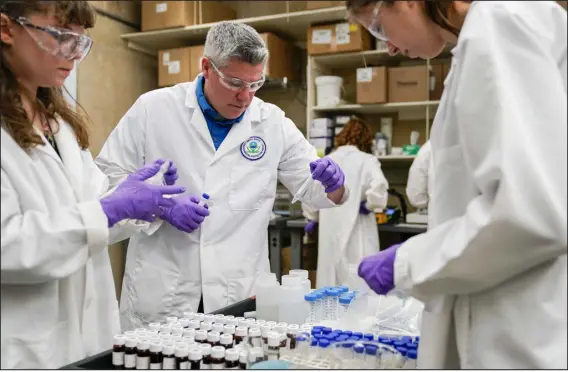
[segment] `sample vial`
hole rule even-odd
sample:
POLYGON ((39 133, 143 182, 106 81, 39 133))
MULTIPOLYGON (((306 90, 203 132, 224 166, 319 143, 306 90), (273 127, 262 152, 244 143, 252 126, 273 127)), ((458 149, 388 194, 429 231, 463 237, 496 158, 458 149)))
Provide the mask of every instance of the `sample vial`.
POLYGON ((224 325, 225 323, 225 316, 222 314, 219 314, 215 315, 215 323, 222 324, 224 325))
POLYGON ((267 324, 265 324, 261 326, 261 338, 263 342, 263 345, 268 345, 268 335, 271 331, 271 326, 267 324))
POLYGON ((224 329, 224 324, 220 323, 214 323, 212 326, 212 331, 220 333, 223 333, 224 329))
POLYGON ((184 329, 183 333, 183 337, 190 337, 195 338, 195 329, 189 328, 185 329, 184 329))
POLYGON ((162 368, 162 344, 157 342, 154 342, 150 344, 150 354, 149 369, 154 369, 161 370, 162 368))
POLYGON ((285 349, 287 345, 287 323, 283 322, 284 323, 279 323, 275 328, 273 332, 277 332, 280 336, 280 349, 284 348, 285 349))
POLYGON ((239 353, 240 352, 235 349, 229 349, 225 351, 225 364, 224 368, 230 370, 234 370, 239 369, 239 353))
POLYGON ((171 330, 171 334, 174 336, 182 336, 183 334, 183 330, 184 330, 180 325, 179 327, 173 328, 171 330))
POLYGON ((149 369, 150 357, 150 353, 149 348, 150 346, 148 342, 144 341, 145 342, 139 342, 137 346, 137 350, 136 367, 137 370, 145 370, 149 369))
POLYGON ((262 348, 255 347, 249 350, 249 367, 254 364, 265 360, 264 354, 265 356, 265 354, 262 348))
POLYGON ((206 316, 202 313, 196 313, 195 312, 194 319, 199 321, 199 323, 203 322, 204 320, 204 316, 206 316))
POLYGON ((146 333, 146 329, 144 328, 137 328, 135 331, 135 332, 137 335, 144 334, 146 333))
POLYGON ((185 344, 183 345, 178 345, 176 348, 175 353, 176 365, 176 369, 181 370, 187 370, 189 362, 188 359, 189 352, 185 344))
POLYGON ((341 319, 347 312, 351 303, 352 299, 352 297, 347 295, 343 295, 339 297, 338 304, 338 319, 341 319))
POLYGON ((417 350, 413 349, 409 349, 406 356, 406 361, 403 368, 406 369, 416 369, 417 367, 417 350))
POLYGON ((208 200, 209 202, 210 197, 207 193, 203 193, 200 199, 199 205, 203 206, 207 205, 208 200))
POLYGON ((365 358, 364 351, 365 353, 365 346, 362 344, 356 344, 353 346, 354 356, 354 360, 358 366, 363 366, 365 358))
POLYGON ((178 317, 174 316, 171 316, 166 318, 167 323, 171 323, 170 324, 178 321, 178 317))
POLYGON ((113 348, 112 355, 112 361, 114 369, 124 369, 124 361, 126 345, 126 337, 122 335, 115 335, 114 338, 113 348))
POLYGON ((150 323, 149 326, 149 330, 159 332, 160 330, 161 324, 159 323, 150 323))
POLYGON ((171 341, 173 341, 175 343, 183 340, 183 336, 181 335, 171 335, 170 337, 171 341))
POLYGON ((200 329, 200 321, 196 319, 192 319, 194 320, 191 320, 189 325, 188 328, 191 329, 197 330, 200 329))
POLYGON ((247 338, 248 331, 247 327, 243 326, 238 326, 235 331, 234 344, 236 345, 241 344, 244 340, 246 336, 247 338))
POLYGON ((211 323, 211 324, 215 322, 215 315, 211 314, 207 314, 205 315, 204 316, 204 321, 207 322, 211 323))
POLYGON ((261 330, 256 328, 251 328, 250 330, 249 328, 248 340, 250 345, 254 347, 262 347, 263 343, 263 341, 261 337, 261 330))
POLYGON ((232 325, 225 325, 223 331, 224 334, 227 334, 234 335, 236 330, 236 327, 232 325))
POLYGON ((219 346, 220 346, 220 333, 214 331, 210 331, 207 335, 207 341, 212 347, 219 346))
POLYGON ((318 301, 317 295, 311 294, 307 294, 303 297, 307 303, 309 307, 309 311, 307 320, 305 321, 312 322, 316 322, 317 320, 317 299, 318 301))
POLYGON ((200 349, 198 348, 194 348, 189 350, 188 361, 189 359, 189 369, 192 370, 200 370, 201 368, 202 358, 202 354, 200 349))
POLYGON ((216 370, 220 369, 224 369, 225 365, 225 348, 221 346, 216 346, 211 349, 211 369, 215 369, 216 370))
POLYGON ((267 324, 272 330, 277 324, 277 322, 273 321, 268 321, 264 324, 267 324))
POLYGON ((183 313, 183 317, 189 319, 189 321, 193 320, 195 315, 195 313, 190 311, 189 312, 185 312, 183 313))
POLYGON ((332 320, 333 321, 337 320, 338 316, 338 299, 340 294, 338 290, 334 289, 331 289, 327 291, 328 305, 328 320, 332 320))
POLYGON ((287 349, 292 350, 296 349, 296 338, 299 331, 300 330, 299 325, 295 324, 290 324, 287 328, 286 335, 287 333, 287 349))
POLYGON ((226 318, 225 321, 225 325, 234 326, 235 328, 238 324, 238 320, 235 318, 226 318))
POLYGON ((200 330, 202 329, 195 331, 195 341, 198 343, 205 343, 207 340, 207 336, 208 332, 205 330, 200 330))
POLYGON ((136 369, 137 350, 138 340, 133 337, 127 338, 125 343, 124 362, 124 369, 136 369))
POLYGON ((374 338, 373 334, 368 333, 363 335, 363 339, 367 341, 373 341, 374 339, 374 338))
POLYGON ((224 333, 220 338, 220 345, 225 348, 228 349, 232 348, 233 346, 233 336, 230 334, 224 333))
POLYGON ((188 327, 189 325, 190 319, 188 318, 180 318, 179 321, 180 324, 184 329, 188 327))
POLYGON ((212 329, 212 323, 208 321, 202 321, 200 325, 200 330, 211 331, 212 329))
POLYGON ((169 334, 171 333, 171 328, 169 324, 162 324, 160 328, 160 333, 169 334))
POLYGON ((202 355, 202 360, 201 369, 211 369, 211 352, 212 348, 211 345, 207 344, 201 344, 199 347, 201 351, 202 355))
POLYGON ((245 350, 239 352, 239 369, 244 370, 248 369, 247 368, 248 362, 248 352, 245 350))
POLYGON ((270 332, 268 335, 268 347, 266 351, 266 360, 278 360, 280 356, 281 338, 281 334, 277 332, 270 332))
POLYGON ((172 370, 176 369, 175 349, 173 345, 174 344, 167 343, 169 344, 163 345, 162 352, 162 369, 167 370, 172 370))
POLYGON ((255 322, 256 325, 261 326, 267 322, 266 320, 261 319, 257 319, 255 322))
POLYGON ((249 324, 250 323, 246 320, 248 319, 243 318, 242 319, 238 319, 238 323, 237 326, 239 327, 243 327, 247 328, 249 324))
POLYGON ((377 346, 373 345, 366 345, 365 348, 365 353, 364 368, 367 369, 376 369, 377 367, 376 363, 377 359, 377 353, 378 349, 377 346))

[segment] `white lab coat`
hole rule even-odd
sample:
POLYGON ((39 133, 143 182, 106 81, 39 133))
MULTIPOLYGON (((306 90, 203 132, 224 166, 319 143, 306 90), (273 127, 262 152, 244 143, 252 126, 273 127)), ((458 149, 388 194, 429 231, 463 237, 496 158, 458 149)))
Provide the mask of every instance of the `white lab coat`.
POLYGON ((343 205, 336 208, 318 211, 302 203, 304 216, 311 220, 319 221, 317 274, 316 281, 318 287, 344 285, 349 284, 349 267, 358 265, 363 258, 379 251, 379 241, 377 224, 375 214, 363 215, 358 212, 361 201, 366 201, 369 210, 385 209, 388 199, 388 182, 382 173, 380 163, 375 156, 363 152, 354 146, 342 146, 329 155, 342 169, 345 174, 345 183, 350 191, 349 201, 343 205))
MULTIPOLYGON (((153 91, 142 95, 121 120, 106 142, 96 162, 109 177, 113 185, 149 160, 157 158, 171 159, 177 165, 179 177, 177 184, 187 187, 187 194, 200 196, 205 191, 211 196, 209 203, 210 214, 197 231, 187 234, 166 223, 152 235, 142 233, 134 235, 129 242, 120 308, 122 329, 129 330, 155 321, 162 322, 168 314, 180 316, 191 308, 196 311, 202 292, 205 312, 210 312, 244 299, 253 294, 254 283, 260 273, 269 271, 267 230, 276 192, 277 178, 294 194, 310 175, 309 162, 318 158, 316 152, 296 127, 278 107, 255 98, 240 123, 234 124, 227 137, 216 152, 204 117, 196 98, 196 81, 153 91), (266 145, 265 155, 257 160, 250 160, 244 156, 242 146, 251 136, 260 137, 266 145)), ((313 182, 301 200, 322 208, 334 206, 319 182, 313 182)))
POLYGON ((109 241, 108 221, 97 198, 108 189, 108 180, 95 165, 89 151, 81 151, 71 128, 62 121, 55 137, 63 162, 49 143, 27 151, 20 148, 3 127, 1 131, 1 368, 54 369, 108 349, 112 343, 113 335, 120 331, 118 306, 107 248, 109 241))
POLYGON ((431 224, 427 233, 412 238, 399 248, 395 262, 395 284, 425 303, 418 367, 433 369, 567 369, 567 176, 566 11, 553 1, 513 2, 473 2, 453 53, 452 65, 434 124, 431 138, 435 175, 430 211, 431 224))
POLYGON ((419 209, 427 207, 432 188, 432 171, 433 163, 431 157, 431 146, 430 141, 427 141, 420 149, 409 170, 406 192, 410 204, 419 209))

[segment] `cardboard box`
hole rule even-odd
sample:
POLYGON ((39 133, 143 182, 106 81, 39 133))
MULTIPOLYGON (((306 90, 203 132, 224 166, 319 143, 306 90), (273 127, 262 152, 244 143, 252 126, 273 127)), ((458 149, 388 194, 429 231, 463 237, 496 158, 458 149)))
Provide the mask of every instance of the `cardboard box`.
POLYGON ((357 81, 357 88, 356 92, 357 98, 357 103, 362 104, 387 103, 387 67, 368 67, 366 68, 358 68, 356 73, 357 81))
POLYGON ((334 7, 345 6, 345 1, 307 1, 306 4, 306 9, 309 10, 325 8, 334 7))
POLYGON ((317 55, 334 53, 364 51, 371 49, 371 36, 364 28, 357 24, 352 24, 346 22, 337 24, 316 26, 308 28, 308 55, 317 55))
POLYGON ((142 1, 142 31, 158 30, 163 29, 182 27, 233 19, 236 17, 236 13, 228 6, 218 1, 142 1))
POLYGON ((201 71, 201 58, 203 54, 204 45, 165 50, 159 51, 158 84, 161 87, 170 86, 194 80, 201 71))
POLYGON ((425 65, 419 66, 402 67, 388 68, 388 98, 389 102, 408 102, 427 101, 429 98, 428 80, 429 82, 428 72, 425 65))
POLYGON ((294 46, 290 43, 271 33, 262 33, 260 35, 264 40, 269 51, 269 58, 265 72, 266 76, 270 78, 287 78, 294 81, 298 80, 298 70, 295 65, 295 58, 294 58, 296 51, 294 46))
POLYGON ((122 20, 132 23, 136 25, 140 25, 141 21, 141 5, 140 1, 105 1, 87 1, 96 8, 109 13, 117 17, 122 20))

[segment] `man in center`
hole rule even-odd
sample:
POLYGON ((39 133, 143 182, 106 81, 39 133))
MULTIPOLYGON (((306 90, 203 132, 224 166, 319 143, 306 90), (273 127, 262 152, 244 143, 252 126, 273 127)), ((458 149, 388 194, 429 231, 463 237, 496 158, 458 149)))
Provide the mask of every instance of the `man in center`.
POLYGON ((261 36, 250 26, 232 22, 221 22, 212 27, 207 35, 201 67, 203 72, 194 81, 146 93, 140 97, 121 120, 106 142, 96 162, 115 184, 150 160, 157 158, 171 159, 178 166, 179 184, 187 188, 188 194, 174 198, 193 198, 193 207, 165 210, 161 218, 167 222, 154 234, 139 233, 130 239, 120 305, 122 329, 127 330, 162 321, 169 315, 179 316, 190 309, 210 312, 244 299, 253 294, 254 284, 260 273, 269 271, 267 228, 274 202, 278 180, 304 203, 316 209, 332 207, 344 203, 348 197, 342 170, 328 157, 319 160, 315 150, 281 109, 254 96, 263 83, 268 51, 261 36), (209 193, 208 210, 198 204, 201 193, 209 193), (304 191, 302 186, 306 181, 308 186, 304 191))

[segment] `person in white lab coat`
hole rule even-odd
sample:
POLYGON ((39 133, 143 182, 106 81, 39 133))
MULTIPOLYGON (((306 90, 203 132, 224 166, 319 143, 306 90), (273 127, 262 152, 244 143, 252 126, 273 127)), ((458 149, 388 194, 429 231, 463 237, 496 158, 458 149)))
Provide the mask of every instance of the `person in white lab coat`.
POLYGON ((438 56, 447 43, 453 44, 451 68, 434 122, 430 139, 434 166, 434 184, 429 210, 429 231, 365 259, 360 265, 359 273, 377 293, 384 294, 395 288, 406 292, 425 303, 418 367, 432 369, 567 369, 567 92, 567 13, 555 1, 385 1, 347 0, 351 16, 378 38, 386 41, 390 52, 426 59, 438 56))
MULTIPOLYGON (((3 1, 0 5, 0 116, 1 210, 1 337, 1 369, 55 369, 109 349, 115 334, 120 332, 118 306, 107 248, 112 239, 108 228, 125 219, 151 221, 172 203, 161 195, 183 192, 183 188, 171 186, 153 186, 143 182, 159 171, 162 161, 140 169, 112 192, 108 192, 109 181, 96 166, 88 150, 89 140, 85 120, 68 106, 62 90, 65 80, 76 63, 80 62, 88 53, 92 42, 84 30, 94 25, 95 12, 86 1, 37 2, 33 1, 3 1)), ((168 175, 175 182, 174 173, 168 175)))
POLYGON ((388 182, 382 173, 380 163, 376 157, 372 155, 372 147, 373 133, 368 124, 353 117, 335 139, 336 150, 329 155, 345 172, 347 185, 350 191, 350 200, 338 208, 319 210, 315 210, 302 203, 303 214, 308 220, 305 231, 311 234, 319 224, 317 274, 316 281, 317 287, 345 285, 349 286, 352 281, 350 277, 351 272, 357 277, 357 267, 362 258, 379 251, 379 239, 376 218, 373 210, 381 210, 386 207, 388 199, 388 182))
POLYGON ((211 28, 206 38, 201 74, 193 81, 143 94, 121 120, 108 139, 96 161, 114 183, 135 170, 147 157, 167 157, 184 166, 178 169, 180 182, 194 195, 209 194, 210 215, 198 228, 184 229, 170 219, 154 235, 136 234, 130 239, 121 299, 121 323, 124 329, 133 329, 151 322, 161 322, 169 315, 182 316, 183 312, 201 310, 209 313, 253 295, 254 284, 259 274, 269 271, 267 229, 275 197, 278 179, 304 202, 316 208, 332 207, 347 200, 342 170, 329 158, 318 159, 316 151, 282 110, 254 96, 265 81, 263 73, 268 56, 267 48, 259 34, 250 26, 233 22, 220 22, 211 28), (303 191, 304 181, 309 186, 303 191))
POLYGON ((431 145, 429 139, 420 149, 409 170, 406 192, 409 201, 411 205, 418 209, 423 209, 427 208, 432 190, 432 170, 431 145))

